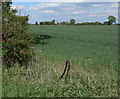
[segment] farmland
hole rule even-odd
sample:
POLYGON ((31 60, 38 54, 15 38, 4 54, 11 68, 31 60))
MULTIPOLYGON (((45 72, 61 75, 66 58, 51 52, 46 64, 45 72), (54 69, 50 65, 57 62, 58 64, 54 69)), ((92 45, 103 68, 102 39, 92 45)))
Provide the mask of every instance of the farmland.
POLYGON ((35 40, 36 43, 34 48, 35 52, 35 56, 36 60, 31 68, 26 69, 18 67, 11 68, 9 69, 5 69, 3 75, 3 96, 16 97, 71 97, 84 97, 97 96, 101 97, 108 96, 108 97, 113 96, 117 96, 117 82, 118 84, 117 75, 118 66, 117 57, 118 54, 117 49, 118 27, 114 25, 96 25, 67 26, 39 26, 31 25, 29 28, 29 33, 39 36, 35 40), (70 81, 66 84, 63 79, 59 80, 60 76, 62 73, 64 68, 64 64, 66 60, 71 60, 72 66, 79 72, 79 76, 72 71, 70 71, 70 77, 71 75, 70 81))
POLYGON ((118 33, 117 26, 31 26, 30 29, 30 33, 46 36, 50 36, 49 37, 48 39, 45 38, 43 42, 45 42, 45 44, 41 44, 41 42, 38 42, 35 47, 35 50, 39 50, 40 51, 47 57, 51 60, 53 61, 62 62, 68 59, 72 60, 73 63, 85 65, 85 60, 88 59, 93 61, 91 65, 93 65, 96 69, 96 66, 100 66, 117 65, 117 37, 118 33))

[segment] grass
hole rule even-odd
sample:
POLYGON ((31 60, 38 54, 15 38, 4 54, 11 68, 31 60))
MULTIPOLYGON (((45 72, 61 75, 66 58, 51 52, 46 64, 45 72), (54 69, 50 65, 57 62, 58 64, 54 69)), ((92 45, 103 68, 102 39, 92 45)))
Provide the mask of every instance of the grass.
POLYGON ((26 70, 23 66, 22 68, 16 66, 9 69, 3 69, 3 97, 117 97, 118 95, 117 90, 118 86, 117 61, 117 39, 118 35, 117 26, 104 26, 100 25, 102 26, 30 26, 30 33, 39 35, 37 36, 39 37, 35 39, 36 43, 35 50, 36 56, 35 54, 36 61, 33 61, 32 66, 31 66, 27 69, 26 70), (64 63, 67 59, 71 59, 72 65, 79 73, 79 75, 74 72, 75 71, 70 70, 69 75, 70 77, 67 84, 65 83, 65 79, 59 80, 64 68, 64 63))
POLYGON ((78 64, 85 65, 87 59, 91 60, 92 62, 90 65, 94 66, 95 68, 98 66, 107 66, 109 65, 110 67, 118 65, 117 64, 117 54, 118 56, 117 47, 118 27, 116 26, 104 26, 100 25, 102 26, 31 26, 30 29, 30 33, 41 35, 46 35, 52 37, 49 39, 45 39, 44 42, 46 42, 45 44, 37 43, 35 49, 41 51, 45 56, 51 60, 56 61, 60 63, 65 61, 65 60, 69 59, 74 63, 78 64))
POLYGON ((46 59, 42 57, 37 57, 37 59, 40 61, 37 61, 33 64, 37 64, 37 65, 27 69, 26 70, 23 66, 22 68, 18 67, 13 67, 9 69, 3 69, 3 96, 6 97, 112 97, 116 97, 118 96, 117 91, 118 85, 117 76, 117 72, 113 71, 109 71, 108 69, 104 68, 102 69, 100 73, 102 74, 97 74, 91 69, 88 71, 84 69, 85 68, 81 66, 78 68, 76 68, 80 75, 77 75, 75 72, 71 71, 70 70, 69 76, 70 74, 70 79, 67 80, 70 82, 66 83, 64 78, 60 80, 60 76, 61 76, 63 69, 63 65, 61 64, 54 63, 56 64, 54 64, 50 62, 46 59))

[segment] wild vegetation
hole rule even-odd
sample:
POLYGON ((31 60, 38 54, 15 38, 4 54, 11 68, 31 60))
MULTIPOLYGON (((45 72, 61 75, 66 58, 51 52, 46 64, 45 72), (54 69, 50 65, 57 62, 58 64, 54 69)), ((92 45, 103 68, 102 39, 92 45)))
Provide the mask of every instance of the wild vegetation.
POLYGON ((27 34, 28 23, 27 23, 29 19, 28 16, 18 16, 14 14, 18 12, 17 11, 16 9, 11 9, 11 6, 9 6, 13 3, 9 2, 3 2, 2 5, 2 46, 3 44, 2 48, 3 58, 2 57, 3 61, 4 66, 3 64, 3 66, 9 67, 13 66, 17 63, 22 66, 25 65, 29 64, 28 63, 31 59, 33 52, 31 46, 32 48, 32 41, 33 43, 32 39, 28 33, 27 34))
MULTIPOLYGON (((35 57, 39 60, 35 63, 36 65, 30 68, 26 69, 23 66, 22 68, 18 67, 7 69, 4 70, 3 77, 3 96, 6 97, 118 97, 118 90, 117 92, 118 84, 118 79, 117 72, 108 68, 103 67, 96 73, 94 69, 90 69, 89 67, 89 71, 80 65, 79 64, 76 68, 79 73, 79 75, 72 71, 72 70, 69 72, 70 78, 66 84, 64 78, 60 80, 60 77, 62 73, 64 68, 64 64, 62 62, 61 64, 55 63, 52 62, 52 63, 45 58, 38 56, 40 57, 35 57)), ((40 52, 37 52, 37 54, 41 55, 40 52)))
MULTIPOLYGON (((115 22, 115 17, 109 17, 108 23, 111 23, 108 25, 75 25, 76 20, 72 19, 68 23, 67 21, 68 26, 64 25, 64 26, 55 25, 55 20, 49 22, 47 21, 39 24, 37 21, 35 25, 28 25, 29 16, 18 16, 15 14, 17 10, 10 9, 11 2, 3 3, 3 25, 2 38, 3 48, 2 52, 3 54, 2 58, 4 62, 2 72, 3 70, 2 89, 2 96, 5 97, 118 97, 118 58, 117 60, 118 55, 117 51, 118 25, 110 25, 115 22), (70 68, 69 73, 62 77, 66 60, 69 60, 69 64, 70 68), (34 54, 32 53, 34 49, 34 54)), ((94 24, 93 22, 89 24, 94 24)), ((99 22, 95 23, 100 24, 99 22)))
POLYGON ((117 97, 118 95, 117 91, 118 85, 118 77, 117 70, 118 72, 117 57, 117 26, 34 26, 34 25, 29 27, 29 31, 33 36, 33 34, 38 36, 35 39, 35 57, 36 61, 34 61, 30 64, 28 69, 17 67, 3 70, 3 96, 26 97, 62 97, 117 97), (60 77, 62 74, 64 69, 65 63, 67 59, 71 60, 71 66, 75 68, 78 73, 75 72, 71 69, 69 73, 68 82, 66 83, 64 76, 60 81, 60 77))

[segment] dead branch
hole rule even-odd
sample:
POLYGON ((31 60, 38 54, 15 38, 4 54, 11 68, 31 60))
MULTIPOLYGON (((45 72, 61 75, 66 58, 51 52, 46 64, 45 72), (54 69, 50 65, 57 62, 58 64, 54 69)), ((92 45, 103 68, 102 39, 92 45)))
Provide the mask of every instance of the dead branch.
POLYGON ((65 66, 64 71, 60 78, 61 80, 65 74, 65 72, 66 72, 69 61, 70 60, 67 60, 65 66))

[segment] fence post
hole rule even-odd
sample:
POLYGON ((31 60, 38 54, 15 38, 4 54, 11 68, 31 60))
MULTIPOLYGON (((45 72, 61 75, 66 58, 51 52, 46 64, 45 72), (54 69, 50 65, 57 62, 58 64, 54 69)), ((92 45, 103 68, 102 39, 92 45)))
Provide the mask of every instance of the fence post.
POLYGON ((67 71, 65 78, 65 83, 66 85, 69 81, 70 77, 69 73, 71 65, 69 60, 68 63, 68 64, 67 68, 68 66, 67 71))
POLYGON ((71 66, 70 61, 68 60, 66 61, 66 63, 65 63, 65 68, 64 68, 64 71, 63 74, 61 76, 60 79, 62 79, 65 74, 65 83, 67 83, 70 77, 69 77, 70 66, 71 66), (66 73, 66 74, 65 73, 66 73))

